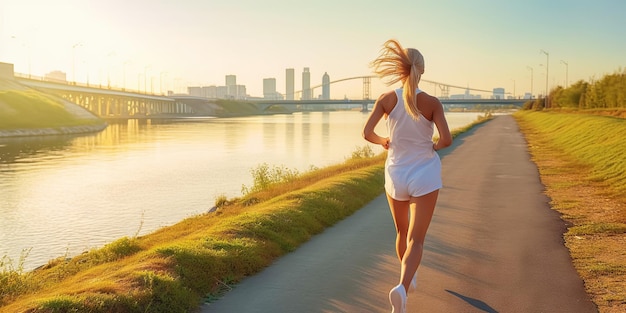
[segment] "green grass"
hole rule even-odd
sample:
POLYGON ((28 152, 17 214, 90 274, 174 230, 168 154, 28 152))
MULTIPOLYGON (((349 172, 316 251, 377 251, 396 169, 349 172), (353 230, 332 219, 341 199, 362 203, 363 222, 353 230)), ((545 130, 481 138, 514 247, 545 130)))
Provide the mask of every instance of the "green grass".
POLYGON ((215 100, 215 104, 219 105, 223 109, 216 115, 225 117, 232 116, 243 116, 265 114, 286 113, 290 113, 290 111, 281 106, 272 106, 265 111, 261 111, 255 104, 248 102, 244 101, 221 99, 215 100))
POLYGON ((525 114, 524 118, 532 127, 541 131, 555 148, 562 151, 579 163, 592 168, 588 179, 605 184, 607 188, 611 190, 613 195, 626 194, 626 136, 626 119, 604 116, 599 116, 559 113, 541 112, 521 112, 518 114, 525 114))
POLYGON ((16 129, 49 128, 101 124, 102 122, 96 119, 83 120, 75 117, 65 109, 60 99, 49 95, 32 90, 6 90, 0 89, 0 129, 16 129))
POLYGON ((594 223, 584 225, 574 226, 569 229, 568 235, 579 235, 606 234, 626 234, 626 224, 622 223, 594 223))
POLYGON ((626 275, 626 266, 622 265, 610 264, 599 262, 588 267, 587 270, 588 270, 596 275, 626 275))
POLYGON ((383 186, 385 154, 373 155, 369 148, 359 148, 343 163, 297 174, 292 170, 264 165, 252 171, 255 181, 240 198, 229 199, 220 195, 216 201, 217 208, 214 212, 191 217, 169 227, 165 227, 145 236, 119 239, 103 247, 69 258, 64 257, 51 261, 41 269, 26 273, 16 270, 5 264, 0 275, 0 282, 12 280, 13 284, 0 284, 0 312, 188 312, 196 310, 201 302, 216 299, 246 276, 254 275, 279 257, 294 250, 313 236, 350 215, 384 192, 383 186))

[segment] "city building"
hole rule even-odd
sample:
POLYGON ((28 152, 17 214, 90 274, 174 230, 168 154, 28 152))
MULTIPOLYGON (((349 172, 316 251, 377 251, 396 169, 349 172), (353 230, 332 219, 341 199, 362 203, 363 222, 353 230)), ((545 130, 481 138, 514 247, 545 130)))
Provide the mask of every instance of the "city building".
POLYGON ((191 96, 202 97, 212 99, 247 99, 246 86, 242 85, 236 85, 234 86, 187 86, 187 94, 191 96))
POLYGON ((286 100, 294 100, 295 98, 295 91, 294 87, 295 87, 294 73, 294 69, 292 68, 287 68, 286 71, 286 87, 285 92, 286 100))
POLYGON ((190 86, 192 87, 187 87, 188 93, 190 96, 203 97, 202 91, 202 87, 194 86, 190 86))
POLYGON ((217 87, 213 85, 211 86, 206 86, 202 87, 202 91, 203 97, 214 99, 218 98, 217 97, 217 87))
POLYGON ((228 87, 226 86, 217 86, 216 89, 216 98, 219 99, 226 99, 228 96, 228 87))
POLYGON ((274 78, 267 78, 263 79, 263 97, 264 99, 273 100, 282 100, 282 95, 276 91, 276 79, 274 78))
POLYGON ((236 84, 236 75, 226 75, 225 78, 225 85, 228 86, 235 86, 236 84))
POLYGON ((226 75, 225 78, 225 84, 227 88, 227 93, 228 97, 226 98, 237 98, 237 92, 236 75, 226 75))
POLYGON ((303 69, 302 78, 302 95, 301 100, 311 100, 312 96, 311 93, 310 78, 310 74, 309 69, 310 68, 306 67, 303 69))
POLYGON ((450 99, 480 99, 481 97, 481 95, 474 95, 470 94, 470 92, 469 88, 467 89, 466 89, 464 94, 456 94, 450 95, 450 99))
MULTIPOLYGON (((234 90, 234 94, 230 95, 232 99, 239 99, 243 100, 247 99, 247 90, 245 85, 236 85, 234 90)), ((231 91, 230 88, 229 91, 231 91)))
POLYGON ((321 99, 324 100, 330 100, 330 80, 329 75, 325 72, 322 78, 322 92, 321 99))
POLYGON ((14 78, 14 65, 10 63, 6 63, 0 62, 0 78, 13 80, 14 78))
POLYGON ((53 71, 46 74, 45 73, 44 79, 47 81, 59 82, 63 82, 63 83, 67 82, 66 75, 66 73, 61 71, 60 71, 56 70, 58 71, 53 71))
POLYGON ((494 88, 493 91, 493 99, 505 99, 505 89, 503 88, 494 88))

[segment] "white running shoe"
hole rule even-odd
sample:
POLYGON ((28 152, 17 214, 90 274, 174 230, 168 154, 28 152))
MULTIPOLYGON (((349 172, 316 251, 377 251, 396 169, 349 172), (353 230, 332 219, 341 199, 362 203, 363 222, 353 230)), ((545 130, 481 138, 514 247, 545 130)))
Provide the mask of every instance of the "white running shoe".
POLYGON ((392 308, 392 313, 406 313, 406 306, 407 296, 406 291, 403 285, 401 283, 390 290, 389 294, 389 298, 392 308))
POLYGON ((410 287, 411 290, 415 290, 417 287, 417 271, 414 275, 414 276, 411 282, 410 287))

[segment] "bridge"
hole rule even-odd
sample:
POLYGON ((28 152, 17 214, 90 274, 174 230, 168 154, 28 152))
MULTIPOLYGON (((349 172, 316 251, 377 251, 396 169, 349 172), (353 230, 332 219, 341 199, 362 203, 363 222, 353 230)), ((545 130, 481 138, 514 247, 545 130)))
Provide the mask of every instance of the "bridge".
MULTIPOLYGON (((361 106, 363 111, 367 111, 370 105, 374 103, 376 99, 370 99, 356 100, 346 99, 324 100, 318 99, 316 100, 248 100, 248 102, 255 103, 263 111, 272 106, 276 105, 285 107, 298 106, 304 107, 317 106, 341 105, 348 106, 361 106)), ((528 99, 459 99, 439 98, 445 109, 451 109, 456 107, 463 108, 473 107, 479 105, 488 107, 509 106, 521 107, 528 99)))
MULTIPOLYGON (((14 73, 15 79, 23 85, 45 92, 55 94, 79 105, 101 117, 120 118, 207 116, 215 115, 220 109, 219 105, 215 104, 216 99, 212 99, 186 95, 174 95, 168 96, 144 93, 122 89, 118 89, 107 86, 80 84, 73 82, 47 80, 29 75, 14 73)), ((280 100, 248 99, 243 101, 255 104, 262 113, 272 106, 281 106, 296 110, 312 110, 330 106, 360 107, 364 112, 376 100, 370 98, 371 84, 371 79, 377 76, 357 76, 332 81, 328 84, 333 84, 350 80, 363 80, 363 99, 322 99, 300 100, 280 100)), ((521 106, 527 100, 521 99, 448 99, 449 88, 457 88, 485 92, 491 91, 451 85, 425 80, 421 82, 435 84, 442 92, 440 99, 446 108, 476 106, 474 105, 495 106, 521 106)), ((311 95, 315 89, 324 85, 311 86, 311 95)))
POLYGON ((175 99, 163 96, 150 94, 144 94, 128 91, 111 89, 107 87, 72 84, 65 82, 48 81, 16 76, 16 80, 23 85, 45 92, 57 95, 81 106, 95 114, 101 117, 127 118, 147 116, 158 116, 169 115, 176 116, 193 115, 194 112, 184 102, 177 102, 175 99))

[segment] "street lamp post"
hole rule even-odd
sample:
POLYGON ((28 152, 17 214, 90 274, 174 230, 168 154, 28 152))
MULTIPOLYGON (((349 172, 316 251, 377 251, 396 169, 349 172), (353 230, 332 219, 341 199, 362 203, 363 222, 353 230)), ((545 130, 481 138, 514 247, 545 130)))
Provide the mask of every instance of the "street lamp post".
POLYGON ((175 77, 174 80, 174 93, 179 92, 184 93, 179 90, 182 89, 180 85, 181 83, 182 78, 178 77, 175 77))
POLYGON ((527 69, 529 69, 531 73, 530 78, 530 92, 531 96, 530 96, 532 100, 533 90, 533 68, 529 66, 527 66, 527 69))
POLYGON ((11 39, 15 39, 20 41, 22 46, 23 47, 27 49, 28 65, 28 77, 30 80, 31 76, 31 48, 29 43, 21 40, 21 37, 19 38, 15 36, 11 36, 11 39))
POLYGON ((29 80, 31 77, 31 49, 29 45, 25 45, 25 46, 28 50, 28 72, 29 80))
POLYGON ((561 63, 565 65, 566 69, 565 88, 568 88, 568 63, 563 60, 561 60, 561 63))
POLYGON ((549 67, 549 53, 546 51, 542 49, 539 52, 545 54, 547 59, 546 62, 546 87, 545 100, 545 107, 548 108, 550 107, 549 102, 549 91, 548 87, 549 67))
POLYGON ((107 75, 107 88, 111 88, 110 70, 111 68, 111 58, 116 55, 114 51, 112 51, 107 54, 107 75))
POLYGON ((76 84, 75 69, 75 48, 76 48, 82 45, 81 43, 77 43, 72 46, 72 73, 74 85, 76 84))
POLYGON ((516 96, 516 82, 513 78, 512 82, 513 80, 513 95, 512 95, 515 100, 516 96))
POLYGON ((128 60, 123 63, 123 85, 122 89, 125 90, 126 88, 126 64, 130 62, 130 60, 128 60))
POLYGON ((145 66, 144 69, 144 93, 148 94, 147 93, 147 69, 151 67, 149 66, 145 66))
POLYGON ((165 94, 163 92, 163 84, 162 86, 163 76, 164 74, 167 75, 167 72, 160 72, 160 81, 159 90, 161 94, 165 94))

